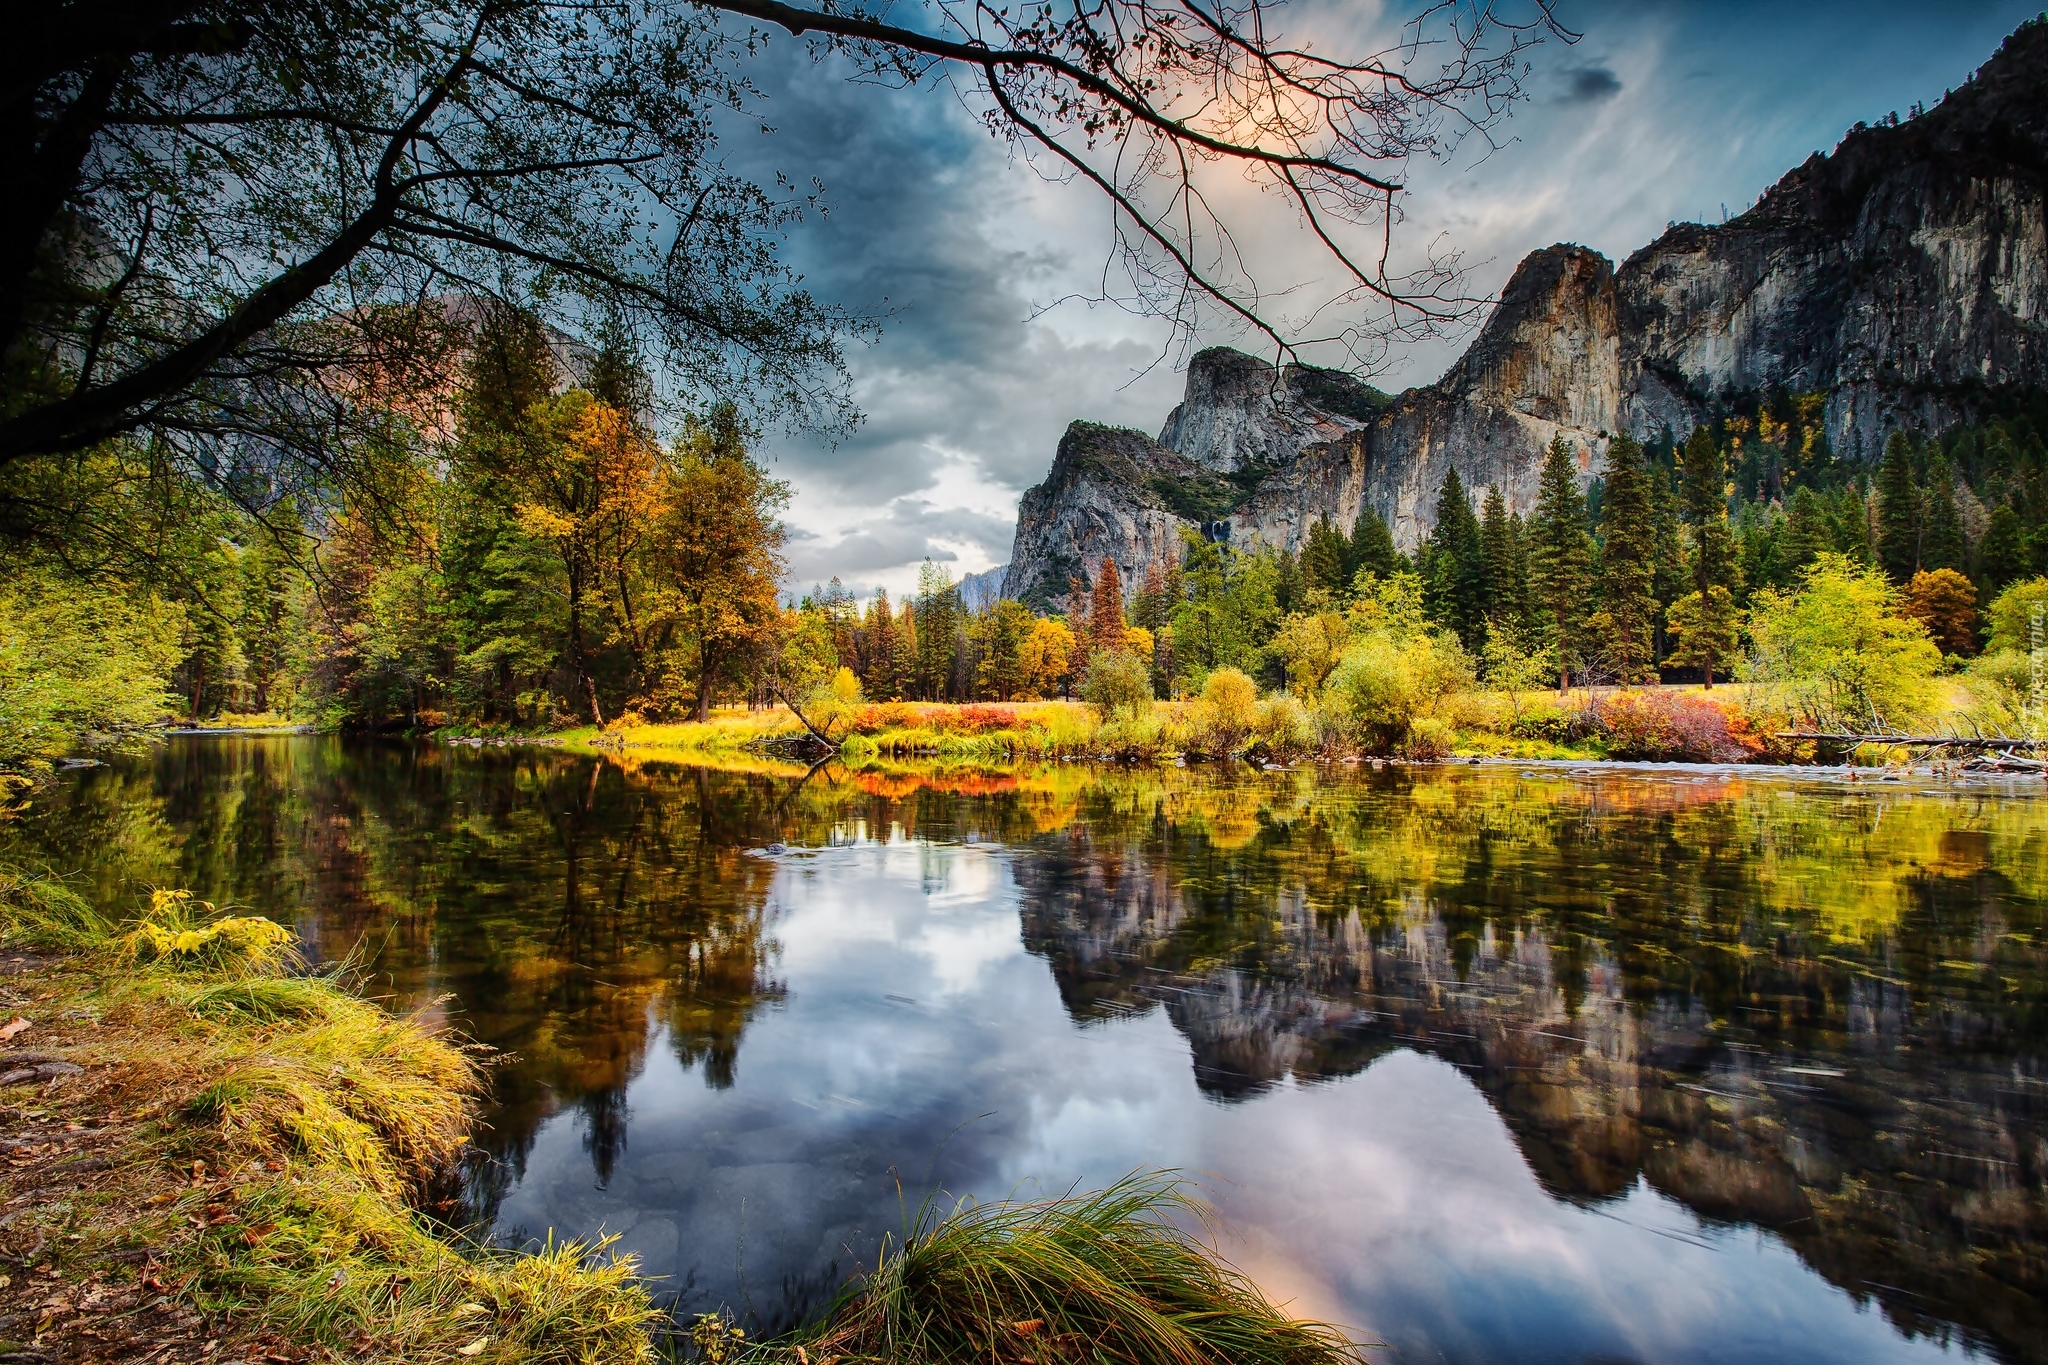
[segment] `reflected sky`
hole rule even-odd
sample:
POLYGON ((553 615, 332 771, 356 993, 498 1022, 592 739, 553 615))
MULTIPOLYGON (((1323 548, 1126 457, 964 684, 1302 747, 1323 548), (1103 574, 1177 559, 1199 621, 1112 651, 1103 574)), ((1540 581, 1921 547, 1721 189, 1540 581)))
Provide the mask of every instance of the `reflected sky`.
POLYGON ((780 853, 770 897, 787 1000, 750 1027, 736 1079, 722 1091, 656 1046, 627 1091, 629 1141, 606 1186, 594 1186, 582 1118, 566 1113, 546 1123, 499 1215, 500 1232, 609 1229, 697 1308, 730 1303, 772 1324, 800 1313, 903 1223, 902 1199, 933 1188, 984 1199, 1101 1184, 1138 1167, 1173 1166, 1200 1180, 1217 1211, 1225 1254, 1301 1312, 1344 1323, 1400 1361, 1887 1361, 1959 1355, 1935 1341, 1905 1339, 1871 1306, 1824 1282, 1772 1233, 1709 1224, 1639 1182, 1617 1201, 1585 1208, 1546 1193, 1486 1097, 1449 1061, 1391 1050, 1356 1076, 1328 1083, 1283 1082, 1249 1103, 1220 1102, 1197 1087, 1185 1041, 1162 1011, 1077 1025, 1064 1008, 1045 961, 1024 951, 1011 855, 991 847, 899 841, 780 853))
POLYGON ((2010 782, 1865 784, 1736 771, 1446 767, 1372 770, 804 767, 743 757, 717 769, 541 750, 392 745, 312 738, 195 738, 55 784, 0 832, 0 862, 46 863, 116 910, 165 885, 295 923, 313 960, 352 962, 394 1006, 432 1009, 500 1054, 467 1191, 469 1217, 504 1240, 617 1233, 681 1313, 727 1305, 769 1330, 816 1311, 936 1189, 949 1198, 1041 1195, 1168 1166, 1202 1183, 1223 1252, 1300 1312, 1348 1325, 1390 1362, 1887 1360, 1945 1355, 2048 1361, 2048 801, 2010 782))

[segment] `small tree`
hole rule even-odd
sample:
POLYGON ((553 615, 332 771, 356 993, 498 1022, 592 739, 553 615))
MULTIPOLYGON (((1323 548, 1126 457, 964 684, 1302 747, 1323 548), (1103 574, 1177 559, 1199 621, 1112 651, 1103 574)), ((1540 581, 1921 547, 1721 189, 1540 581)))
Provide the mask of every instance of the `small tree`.
POLYGON ((1703 592, 1693 591, 1675 602, 1667 612, 1667 630, 1673 642, 1669 662, 1678 667, 1699 668, 1704 687, 1711 689, 1715 672, 1728 670, 1739 655, 1739 614, 1729 589, 1716 583, 1703 592))
POLYGON ((1153 699, 1149 666, 1127 650, 1099 651, 1092 657, 1082 691, 1084 699, 1097 708, 1105 720, 1121 717, 1134 717, 1149 712, 1153 699))
POLYGON ((1205 746, 1220 754, 1234 752, 1252 731, 1258 720, 1258 688, 1247 675, 1235 668, 1225 667, 1213 671, 1205 682, 1201 696, 1192 711, 1195 727, 1205 746))
POLYGON ((1945 656, 1967 656, 1976 652, 1977 595, 1975 585, 1961 573, 1951 567, 1916 572, 1901 592, 1900 609, 1903 614, 1921 623, 1945 656))
POLYGON ((1843 555, 1830 553, 1819 556, 1791 595, 1766 588, 1757 594, 1749 620, 1754 653, 1745 670, 1762 700, 1820 729, 1873 734, 1910 721, 1928 705, 1941 656, 1922 625, 1901 613, 1898 593, 1880 572, 1859 566, 1843 555))
POLYGON ((1022 670, 1027 690, 1039 696, 1050 696, 1063 692, 1070 681, 1070 661, 1074 640, 1073 633, 1063 621, 1040 619, 1033 626, 1022 647, 1022 670))

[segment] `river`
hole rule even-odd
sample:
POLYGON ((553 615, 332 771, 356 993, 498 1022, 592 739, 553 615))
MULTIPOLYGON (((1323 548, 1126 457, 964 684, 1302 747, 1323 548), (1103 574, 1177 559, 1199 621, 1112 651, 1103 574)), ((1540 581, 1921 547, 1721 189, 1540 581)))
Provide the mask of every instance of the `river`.
POLYGON ((1835 775, 1501 765, 1276 772, 1055 766, 1017 772, 805 769, 766 760, 716 769, 520 749, 294 738, 178 737, 146 756, 67 776, 0 830, 0 859, 50 864, 117 908, 167 885, 295 924, 312 959, 352 972, 398 1008, 432 1011, 496 1051, 467 1215, 504 1243, 615 1232, 680 1313, 726 1305, 768 1331, 815 1310, 930 1198, 1039 1196, 1169 1167, 1201 1185, 1220 1251, 1297 1312, 1346 1325, 1384 1362, 2048 1360, 2048 804, 2035 781, 1851 783, 1835 775))

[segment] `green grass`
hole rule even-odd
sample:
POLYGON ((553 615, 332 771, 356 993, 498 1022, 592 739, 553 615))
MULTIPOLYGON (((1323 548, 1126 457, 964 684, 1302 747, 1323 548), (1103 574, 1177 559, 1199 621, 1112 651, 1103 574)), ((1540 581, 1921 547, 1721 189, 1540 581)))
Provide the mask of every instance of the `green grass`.
POLYGON ((1102 1191, 1050 1200, 963 1205, 944 1217, 928 1202, 901 1244, 886 1248, 878 1265, 802 1343, 807 1357, 940 1365, 1017 1361, 1092 1361, 1144 1365, 1337 1365, 1360 1360, 1357 1347, 1329 1326, 1290 1317, 1208 1249, 1186 1225, 1202 1226, 1206 1211, 1171 1173, 1133 1175, 1102 1191))

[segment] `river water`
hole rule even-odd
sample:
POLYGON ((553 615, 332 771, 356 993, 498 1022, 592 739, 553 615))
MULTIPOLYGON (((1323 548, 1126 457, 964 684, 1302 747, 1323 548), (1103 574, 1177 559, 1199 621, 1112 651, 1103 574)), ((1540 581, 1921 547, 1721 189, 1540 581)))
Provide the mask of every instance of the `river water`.
POLYGON ((0 857, 49 863, 115 906, 167 885, 295 923, 315 959, 346 962, 399 1007, 433 1010, 500 1052, 469 1195, 471 1215, 503 1241, 616 1233, 682 1313, 726 1305, 771 1330, 818 1308, 934 1190, 942 1199, 1042 1195, 1170 1167, 1201 1183, 1222 1253, 1298 1312, 1347 1325, 1381 1362, 2048 1360, 2048 800, 2024 782, 1851 784, 1829 776, 1502 766, 1276 772, 1051 768, 1016 773, 806 770, 772 762, 719 770, 506 749, 209 736, 68 778, 0 832, 0 857))

